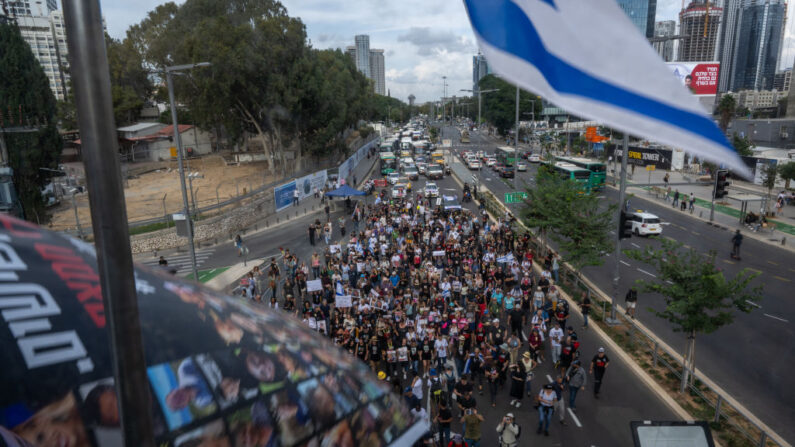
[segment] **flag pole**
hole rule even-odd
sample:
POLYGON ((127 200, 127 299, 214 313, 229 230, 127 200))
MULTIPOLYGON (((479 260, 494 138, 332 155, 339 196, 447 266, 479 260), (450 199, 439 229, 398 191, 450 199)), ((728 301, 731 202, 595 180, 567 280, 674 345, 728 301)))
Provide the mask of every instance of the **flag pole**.
POLYGON ((118 155, 118 145, 111 98, 110 79, 99 0, 63 1, 65 22, 79 127, 83 146, 82 152, 86 170, 86 176, 99 274, 116 390, 119 401, 119 415, 125 445, 129 447, 154 447, 149 386, 146 371, 128 226, 118 155))
MULTIPOLYGON (((613 293, 611 305, 610 317, 604 321, 608 324, 618 324, 616 309, 619 293, 620 269, 621 243, 621 235, 623 228, 616 226, 616 235, 615 258, 614 256, 615 266, 613 284, 613 293)), ((620 215, 625 209, 626 179, 628 152, 628 134, 624 131, 623 140, 623 147, 621 165, 619 195, 619 216, 618 221, 620 226, 620 215)))

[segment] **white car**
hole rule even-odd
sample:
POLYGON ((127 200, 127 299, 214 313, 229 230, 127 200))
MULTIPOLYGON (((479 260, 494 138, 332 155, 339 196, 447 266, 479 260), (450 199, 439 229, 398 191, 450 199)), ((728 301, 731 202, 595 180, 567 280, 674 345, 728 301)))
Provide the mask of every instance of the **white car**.
POLYGON ((426 198, 435 198, 439 196, 439 190, 437 185, 433 182, 427 182, 424 189, 424 194, 426 198))
POLYGON ((406 188, 403 186, 397 185, 393 187, 391 192, 392 198, 405 198, 407 193, 406 192, 406 188))
POLYGON ((479 162, 477 158, 473 157, 472 157, 467 160, 467 164, 470 170, 480 169, 481 165, 480 160, 479 162))
POLYGON ((534 153, 528 156, 528 161, 532 163, 540 163, 540 157, 538 154, 534 153))
POLYGON ((491 167, 497 163, 497 162, 496 158, 492 157, 490 157, 486 159, 486 163, 485 163, 487 167, 491 167))
POLYGON ((517 161, 516 166, 517 171, 527 171, 527 164, 523 161, 517 161))
POLYGON ((387 180, 391 185, 395 185, 399 179, 401 175, 397 172, 392 172, 387 175, 387 180))
POLYGON ((638 236, 659 235, 662 231, 662 226, 660 223, 660 218, 653 214, 639 211, 631 214, 632 233, 638 236))

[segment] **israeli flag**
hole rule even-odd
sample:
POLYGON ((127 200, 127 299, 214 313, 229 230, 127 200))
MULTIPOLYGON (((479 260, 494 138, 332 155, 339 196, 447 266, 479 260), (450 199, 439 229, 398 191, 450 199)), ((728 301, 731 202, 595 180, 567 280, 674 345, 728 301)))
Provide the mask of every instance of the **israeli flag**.
POLYGON ((511 83, 540 95, 551 102, 584 118, 598 121, 621 131, 675 147, 717 163, 724 163, 738 174, 749 176, 750 172, 731 145, 697 100, 673 75, 647 41, 613 0, 464 0, 472 27, 481 49, 494 71, 511 83))

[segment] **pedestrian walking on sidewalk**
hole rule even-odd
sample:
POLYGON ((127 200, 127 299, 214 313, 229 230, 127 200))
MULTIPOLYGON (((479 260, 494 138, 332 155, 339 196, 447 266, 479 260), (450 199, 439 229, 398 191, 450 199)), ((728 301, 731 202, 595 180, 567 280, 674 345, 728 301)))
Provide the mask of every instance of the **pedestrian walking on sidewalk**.
POLYGON ((600 347, 597 354, 593 358, 589 369, 589 373, 594 375, 594 398, 598 398, 604 375, 609 363, 609 359, 606 355, 604 347, 600 347))
POLYGON ((666 173, 663 179, 664 184, 666 188, 668 187, 669 179, 670 179, 669 174, 670 173, 666 173))
POLYGON ((296 187, 293 192, 293 206, 298 206, 299 200, 299 196, 300 194, 298 189, 296 187))
POLYGON ((588 319, 591 307, 591 301, 589 297, 587 292, 582 292, 581 298, 582 297, 580 305, 584 321, 583 325, 583 329, 588 329, 588 319))
POLYGON ((680 194, 677 188, 674 193, 672 207, 675 208, 676 208, 679 203, 680 194))
POLYGON ((632 286, 628 291, 625 297, 626 309, 627 314, 633 319, 635 318, 635 314, 637 301, 637 290, 632 286))
POLYGON ((238 257, 242 256, 243 250, 243 244, 242 237, 238 234, 237 234, 234 239, 234 244, 238 252, 238 257))

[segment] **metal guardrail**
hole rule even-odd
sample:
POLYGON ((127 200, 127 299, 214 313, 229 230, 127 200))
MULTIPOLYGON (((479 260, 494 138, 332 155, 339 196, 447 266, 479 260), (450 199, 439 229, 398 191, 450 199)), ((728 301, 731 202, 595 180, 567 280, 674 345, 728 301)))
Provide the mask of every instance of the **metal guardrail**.
MULTIPOLYGON (((781 440, 775 439, 742 410, 731 406, 730 400, 707 384, 698 379, 696 372, 692 373, 693 380, 688 387, 688 392, 702 400, 712 409, 711 422, 716 425, 725 422, 742 434, 748 441, 759 447, 784 447, 790 445, 781 440)), ((670 351, 661 345, 658 338, 637 326, 634 321, 617 311, 616 315, 624 321, 623 325, 627 327, 629 344, 639 344, 640 353, 648 355, 654 370, 660 365, 680 380, 686 366, 677 359, 678 354, 670 351)), ((559 284, 567 291, 572 300, 579 303, 579 292, 586 292, 590 298, 601 302, 601 315, 598 315, 599 306, 592 306, 592 319, 600 320, 610 313, 611 298, 604 295, 568 265, 563 263, 559 272, 559 284)), ((486 209, 494 215, 502 216, 507 208, 484 186, 480 184, 481 190, 479 196, 486 209)), ((533 232, 520 223, 523 232, 531 235, 531 246, 536 254, 552 249, 538 239, 533 232)), ((642 368, 643 363, 638 362, 642 368)))

